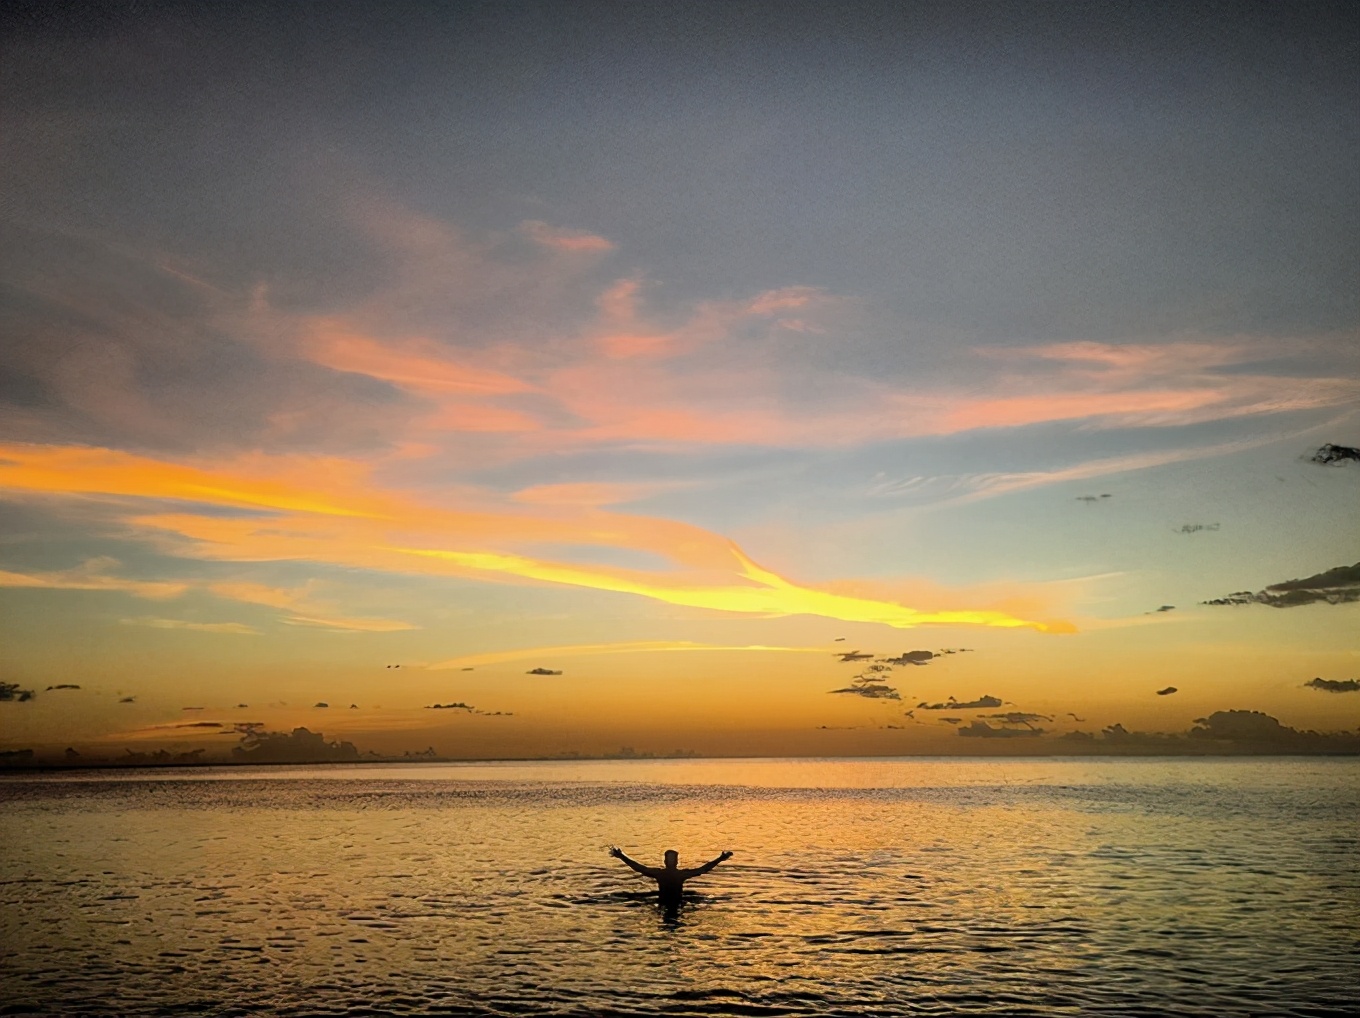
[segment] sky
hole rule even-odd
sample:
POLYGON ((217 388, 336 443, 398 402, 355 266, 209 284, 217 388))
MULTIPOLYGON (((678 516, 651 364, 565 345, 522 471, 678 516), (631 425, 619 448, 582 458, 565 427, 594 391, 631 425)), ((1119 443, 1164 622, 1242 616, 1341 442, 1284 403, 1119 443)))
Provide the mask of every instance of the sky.
POLYGON ((825 755, 961 752, 960 729, 1181 732, 1214 710, 1261 710, 1300 730, 1360 727, 1360 569, 1360 478, 1360 461, 1316 462, 1321 446, 1360 447, 1360 10, 1350 4, 738 3, 20 4, 7 7, 0 79, 0 679, 0 748, 230 747, 243 730, 306 727, 374 751, 517 757, 613 751, 825 755))

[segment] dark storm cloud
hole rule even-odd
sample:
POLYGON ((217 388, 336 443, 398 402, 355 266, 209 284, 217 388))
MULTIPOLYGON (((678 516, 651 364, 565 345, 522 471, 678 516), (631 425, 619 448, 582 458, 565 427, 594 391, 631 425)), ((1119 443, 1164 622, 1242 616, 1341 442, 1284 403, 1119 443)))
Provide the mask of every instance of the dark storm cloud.
POLYGON ((1178 688, 1173 686, 1168 686, 1156 691, 1156 695, 1161 696, 1166 696, 1178 692, 1178 688))
POLYGON ((1328 443, 1322 446, 1309 458, 1310 462, 1322 465, 1343 465, 1348 461, 1360 462, 1360 449, 1328 443))
POLYGON ((178 729, 197 729, 201 728, 208 729, 219 729, 225 727, 223 723, 219 722, 205 721, 183 723, 171 726, 178 729))
POLYGON ((1201 603, 1208 605, 1233 605, 1260 604, 1276 608, 1296 607, 1317 603, 1340 604, 1360 600, 1360 563, 1348 566, 1340 566, 1312 576, 1273 584, 1258 592, 1242 591, 1201 603))
POLYGON ((425 709, 438 710, 445 710, 456 709, 471 712, 476 709, 464 702, 460 702, 442 703, 438 703, 426 706, 425 709))
POLYGON ((1343 680, 1331 680, 1318 677, 1303 684, 1304 687, 1332 693, 1360 692, 1360 680, 1353 679, 1343 680))
POLYGON ((21 689, 17 683, 0 682, 0 701, 9 702, 26 702, 35 698, 36 694, 33 690, 21 689))
POLYGON ((945 702, 931 704, 924 701, 917 705, 917 709, 936 710, 957 710, 991 708, 1004 706, 1004 700, 988 694, 984 695, 972 701, 958 701, 952 696, 945 702))
POLYGON ((839 659, 841 663, 855 662, 872 659, 874 654, 856 650, 847 652, 838 652, 839 659))
POLYGON ((314 704, 314 708, 329 708, 329 702, 318 702, 314 704))
POLYGON ((524 673, 529 675, 550 676, 555 676, 563 674, 561 670, 554 670, 544 667, 536 667, 524 673))

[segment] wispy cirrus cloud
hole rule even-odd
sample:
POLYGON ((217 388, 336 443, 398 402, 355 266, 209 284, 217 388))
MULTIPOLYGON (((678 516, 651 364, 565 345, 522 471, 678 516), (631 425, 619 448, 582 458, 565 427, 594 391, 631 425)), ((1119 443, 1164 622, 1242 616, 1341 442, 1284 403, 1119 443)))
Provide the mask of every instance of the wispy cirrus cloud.
POLYGON ((719 645, 685 641, 633 641, 618 643, 540 647, 466 655, 429 665, 430 670, 443 670, 474 667, 547 657, 566 657, 645 653, 714 652, 795 653, 825 654, 825 647, 795 647, 760 645, 719 645))
POLYGON ((599 254, 614 250, 615 245, 605 237, 585 231, 566 229, 554 226, 539 220, 526 220, 520 224, 520 230, 534 242, 548 248, 561 252, 599 254))
POLYGON ((370 618, 359 618, 338 614, 333 607, 318 600, 309 584, 299 589, 280 588, 252 582, 233 581, 208 583, 204 588, 209 593, 226 599, 276 608, 283 612, 281 620, 285 624, 353 632, 394 632, 418 629, 416 625, 396 619, 370 618))
POLYGON ((180 596, 190 585, 181 582, 142 580, 115 575, 109 571, 121 564, 111 557, 102 556, 87 560, 79 566, 72 569, 42 572, 28 572, 0 571, 0 587, 121 592, 152 600, 166 600, 180 596))
POLYGON ((255 627, 235 622, 202 622, 146 616, 119 619, 120 624, 160 629, 183 630, 201 632, 240 635, 259 635, 261 631, 255 627))

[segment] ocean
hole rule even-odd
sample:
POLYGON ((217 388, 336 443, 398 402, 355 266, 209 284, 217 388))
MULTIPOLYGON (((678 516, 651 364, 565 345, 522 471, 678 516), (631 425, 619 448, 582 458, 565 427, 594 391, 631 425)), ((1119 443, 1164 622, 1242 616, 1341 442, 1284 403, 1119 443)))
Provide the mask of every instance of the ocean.
POLYGON ((707 760, 208 768, 9 775, 0 779, 0 1013, 51 1015, 621 1015, 880 1016, 943 1014, 1068 1015, 1343 1015, 1360 996, 1360 759, 1314 758, 975 760, 959 759, 707 760), (613 844, 650 866, 672 847, 690 867, 731 849, 734 858, 689 884, 691 895, 677 915, 663 913, 643 879, 607 855, 613 844))

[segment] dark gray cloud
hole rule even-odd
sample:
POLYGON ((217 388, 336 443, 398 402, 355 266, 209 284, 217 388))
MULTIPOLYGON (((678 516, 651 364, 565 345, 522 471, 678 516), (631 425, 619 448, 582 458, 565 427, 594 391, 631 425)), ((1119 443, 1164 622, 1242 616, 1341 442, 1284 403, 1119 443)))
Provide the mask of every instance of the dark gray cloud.
POLYGON ((847 662, 854 662, 873 659, 873 654, 856 650, 847 652, 838 652, 839 660, 844 663, 847 662))
POLYGON ((1082 501, 1088 504, 1096 503, 1104 499, 1108 499, 1113 496, 1107 493, 1103 493, 1098 496, 1090 495, 1077 496, 1076 500, 1082 501))
POLYGON ((554 670, 544 667, 535 667, 524 674, 546 676, 555 676, 563 674, 561 670, 554 670))
POLYGON ((862 671, 855 676, 849 686, 829 691, 829 693, 855 695, 871 699, 900 700, 900 695, 897 689, 885 681, 892 671, 892 666, 881 661, 877 661, 864 667, 862 671))
POLYGON ((26 702, 35 698, 36 694, 33 690, 21 689, 17 683, 0 682, 0 701, 11 702, 26 702))
POLYGON ((473 712, 476 708, 463 702, 459 701, 448 703, 438 703, 426 706, 425 709, 438 710, 449 710, 453 709, 473 712))
POLYGON ((314 704, 314 708, 329 708, 329 702, 318 702, 314 704))
POLYGON ((936 710, 954 710, 977 709, 1001 707, 1005 704, 1002 699, 988 694, 984 695, 972 701, 958 701, 952 696, 945 702, 931 704, 923 701, 917 705, 917 709, 936 710))
POLYGON ((250 763, 318 762, 334 762, 359 759, 359 753, 354 744, 346 741, 327 742, 322 733, 314 733, 300 726, 290 733, 254 731, 242 737, 241 744, 233 748, 232 755, 236 761, 250 763))
POLYGON ((208 721, 199 721, 177 724, 172 727, 179 729, 197 729, 201 728, 208 729, 218 729, 226 727, 222 722, 208 721))
POLYGON ((205 750, 200 748, 178 753, 172 753, 164 748, 151 752, 135 751, 129 748, 123 755, 108 762, 121 766, 142 766, 196 764, 202 762, 205 750))
POLYGON ((882 663, 894 666, 903 666, 910 665, 921 666, 926 664, 939 655, 927 650, 914 650, 905 652, 899 656, 877 659, 882 663))
POLYGON ((1327 443, 1322 446, 1310 457, 1308 461, 1321 465, 1343 465, 1348 461, 1355 461, 1360 462, 1360 449, 1352 447, 1327 443))
POLYGON ((1184 524, 1175 531, 1181 534, 1190 534, 1205 531, 1216 531, 1220 529, 1220 524, 1216 522, 1215 523, 1203 524, 1198 523, 1188 524, 1184 524))
POLYGON ((1060 741, 1079 743, 1096 752, 1143 755, 1165 753, 1218 754, 1265 753, 1360 752, 1360 735, 1349 732, 1323 733, 1299 730, 1282 724, 1273 716, 1254 710, 1225 710, 1196 719, 1189 731, 1171 733, 1132 731, 1117 723, 1107 726, 1097 736, 1084 732, 1070 732, 1059 737, 1060 741))
POLYGON ((47 686, 45 691, 62 690, 81 690, 80 684, 63 683, 47 686))
POLYGON ((1360 692, 1360 680, 1353 679, 1345 680, 1330 680, 1317 677, 1303 684, 1305 688, 1311 688, 1326 692, 1337 693, 1360 692))
POLYGON ((1223 740, 1241 743, 1292 747, 1325 741, 1335 738, 1312 731, 1301 731, 1282 724, 1274 717, 1259 711, 1245 710, 1216 711, 1205 718, 1195 719, 1195 725, 1188 734, 1191 739, 1223 740))
POLYGON ((1041 720, 1050 722, 1054 721, 1052 717, 1035 713, 1014 711, 1003 713, 979 716, 991 720, 1002 720, 1012 725, 1017 724, 1031 725, 1035 721, 1041 720))
POLYGON ((1166 696, 1178 692, 1178 688, 1173 686, 1168 686, 1156 691, 1156 695, 1161 696, 1166 696))
POLYGON ((901 700, 900 693, 893 687, 887 684, 865 681, 867 682, 858 682, 849 686, 828 691, 833 694, 846 694, 855 695, 870 699, 901 700))
POLYGON ((970 725, 956 729, 959 735, 964 737, 987 738, 1034 738, 1043 735, 1045 730, 1041 728, 1029 727, 994 727, 983 721, 973 721, 970 725))
POLYGON ((1201 603, 1214 606, 1230 605, 1261 604, 1276 608, 1295 607, 1317 603, 1341 604, 1360 600, 1360 563, 1348 566, 1341 566, 1301 579, 1290 580, 1270 585, 1258 592, 1242 591, 1201 603))

